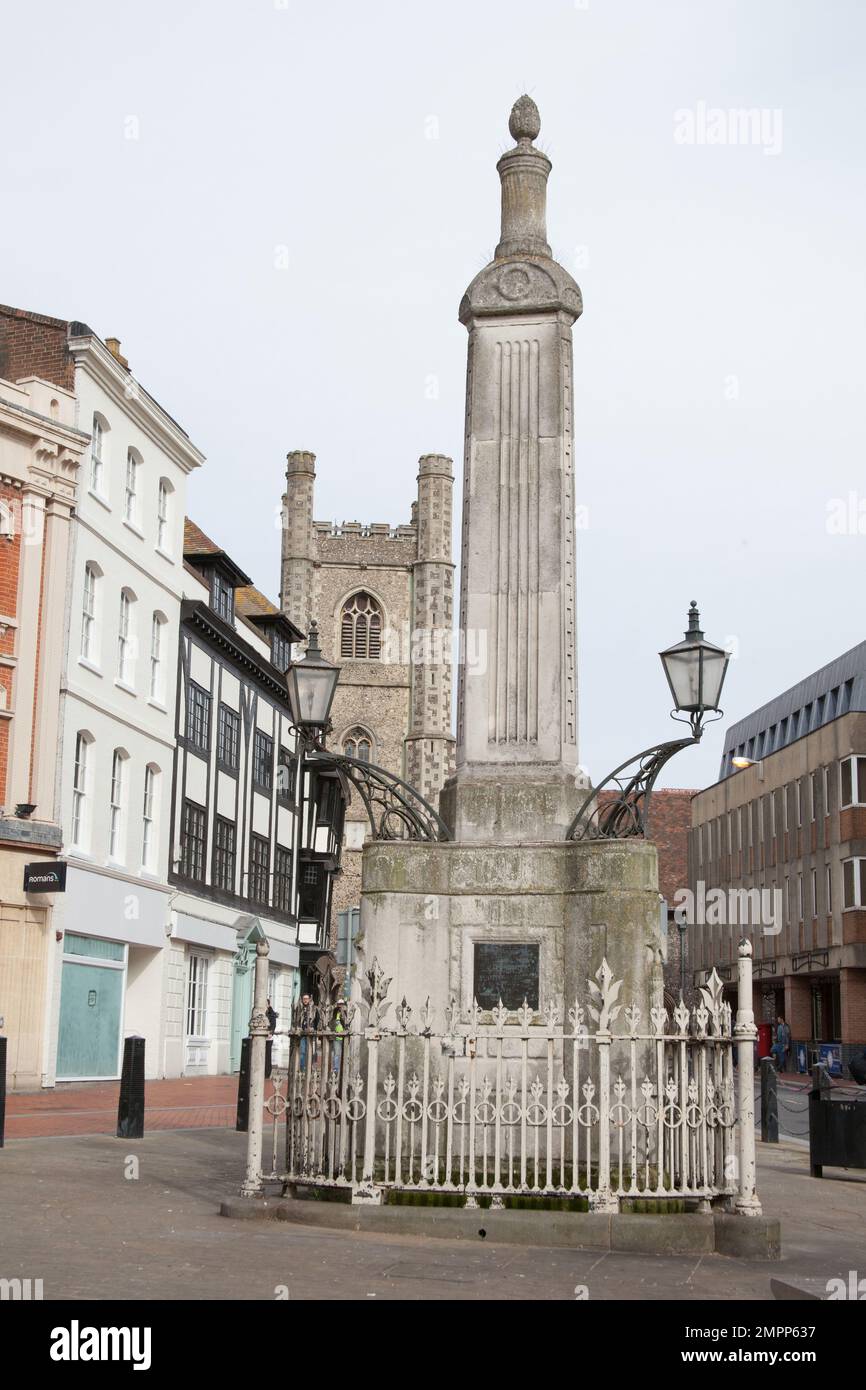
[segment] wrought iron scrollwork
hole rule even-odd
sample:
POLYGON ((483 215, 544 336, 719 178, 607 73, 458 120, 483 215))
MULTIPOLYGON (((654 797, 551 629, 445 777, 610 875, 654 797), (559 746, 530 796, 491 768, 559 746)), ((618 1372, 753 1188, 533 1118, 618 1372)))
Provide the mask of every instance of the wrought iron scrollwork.
POLYGON ((700 742, 700 729, 697 737, 671 741, 654 746, 631 758, 614 770, 586 797, 569 828, 567 840, 645 837, 650 800, 655 783, 664 765, 679 751, 700 742), (606 788, 612 788, 609 795, 600 799, 606 788))
POLYGON ((309 755, 309 763, 324 769, 331 767, 340 773, 357 789, 366 810, 373 840, 397 840, 450 841, 452 837, 450 831, 436 811, 412 786, 384 768, 357 758, 324 750, 317 750, 309 755))

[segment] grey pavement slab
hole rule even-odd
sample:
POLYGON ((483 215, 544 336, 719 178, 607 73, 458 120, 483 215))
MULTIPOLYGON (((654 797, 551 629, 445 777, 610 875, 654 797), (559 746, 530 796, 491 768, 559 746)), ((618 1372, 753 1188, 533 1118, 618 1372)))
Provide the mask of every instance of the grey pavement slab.
MULTIPOLYGON (((740 1261, 719 1256, 660 1256, 502 1245, 330 1231, 283 1222, 239 1222, 218 1216, 219 1201, 237 1190, 243 1168, 245 1137, 227 1129, 156 1132, 135 1143, 101 1136, 11 1141, 0 1153, 0 1278, 42 1278, 45 1299, 273 1299, 286 1290, 290 1299, 509 1300, 617 1299, 638 1300, 771 1299, 770 1278, 823 1296, 828 1279, 866 1271, 866 1174, 811 1180, 804 1155, 794 1148, 761 1149, 759 1176, 765 1211, 782 1219, 783 1257, 776 1263, 740 1261), (127 1178, 132 1158, 138 1163, 138 1179, 127 1178)), ((539 1241, 543 1241, 543 1216, 539 1216, 539 1241)))

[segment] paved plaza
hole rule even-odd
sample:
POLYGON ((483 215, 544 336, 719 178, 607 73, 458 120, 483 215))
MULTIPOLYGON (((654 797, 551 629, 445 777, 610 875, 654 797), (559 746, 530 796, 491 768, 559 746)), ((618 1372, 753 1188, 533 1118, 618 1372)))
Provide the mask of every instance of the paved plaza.
POLYGON ((141 1141, 123 1141, 101 1134, 59 1138, 11 1139, 0 1153, 0 1277, 42 1279, 45 1299, 273 1299, 282 1293, 291 1299, 470 1300, 740 1299, 772 1300, 771 1279, 823 1297, 829 1280, 866 1266, 866 1174, 842 1173, 820 1181, 809 1178, 806 1154, 792 1146, 760 1147, 759 1188, 767 1214, 782 1219, 783 1259, 774 1263, 743 1262, 716 1255, 669 1257, 543 1248, 544 1216, 539 1216, 539 1247, 338 1233, 279 1222, 239 1222, 218 1216, 219 1201, 239 1187, 246 1137, 227 1128, 151 1132, 141 1141))

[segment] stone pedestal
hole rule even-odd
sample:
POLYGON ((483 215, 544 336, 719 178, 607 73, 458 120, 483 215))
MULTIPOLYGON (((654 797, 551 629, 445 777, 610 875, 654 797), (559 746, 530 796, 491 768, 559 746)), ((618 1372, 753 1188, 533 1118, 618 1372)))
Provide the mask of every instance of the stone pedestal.
POLYGON ((538 1020, 551 1001, 562 1019, 574 1002, 587 1000, 587 981, 606 957, 615 978, 622 980, 621 1002, 638 1004, 645 1020, 662 999, 661 942, 656 849, 643 841, 602 841, 579 843, 471 844, 383 842, 366 845, 363 858, 361 929, 357 976, 375 959, 395 984, 391 997, 404 997, 417 1010, 429 995, 437 1029, 442 1029, 444 1010, 452 999, 457 1003, 455 1022, 468 1023, 476 991, 475 944, 538 944, 539 969, 538 1020))

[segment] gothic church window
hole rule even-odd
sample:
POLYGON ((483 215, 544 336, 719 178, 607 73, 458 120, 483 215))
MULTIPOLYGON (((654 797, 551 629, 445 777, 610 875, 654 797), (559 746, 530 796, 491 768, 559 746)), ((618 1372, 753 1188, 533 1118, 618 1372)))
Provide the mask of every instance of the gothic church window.
POLYGON ((367 762, 371 762, 372 744, 370 736, 364 730, 357 728, 349 731, 343 741, 343 751, 345 755, 367 762))
POLYGON ((341 657, 362 660, 379 660, 381 656, 381 630, 382 624, 381 611, 377 603, 368 593, 361 591, 352 596, 343 607, 341 622, 341 657))

